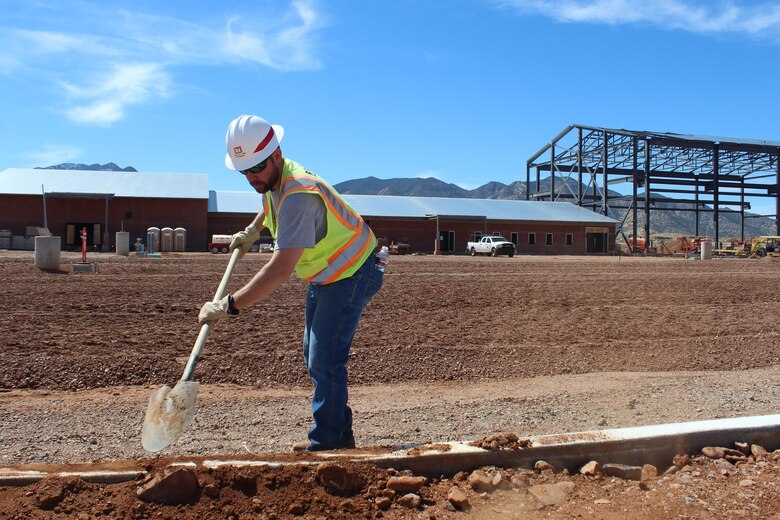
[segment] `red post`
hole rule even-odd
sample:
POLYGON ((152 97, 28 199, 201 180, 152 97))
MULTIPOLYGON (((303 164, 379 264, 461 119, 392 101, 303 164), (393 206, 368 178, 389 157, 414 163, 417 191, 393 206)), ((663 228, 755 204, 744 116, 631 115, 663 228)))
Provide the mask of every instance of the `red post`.
POLYGON ((82 263, 87 263, 86 251, 87 247, 87 231, 86 227, 83 227, 82 230, 81 234, 82 246, 82 263))

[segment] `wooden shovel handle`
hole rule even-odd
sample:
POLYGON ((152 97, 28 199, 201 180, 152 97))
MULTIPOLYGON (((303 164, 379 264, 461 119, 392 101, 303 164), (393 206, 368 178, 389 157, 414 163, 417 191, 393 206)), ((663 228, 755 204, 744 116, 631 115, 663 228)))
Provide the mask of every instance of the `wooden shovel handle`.
MULTIPOLYGON (((195 367, 199 359, 202 348, 210 331, 211 323, 207 321, 202 325, 198 336, 192 350, 187 364, 180 381, 190 381, 193 375, 195 367)), ((236 247, 233 251, 229 262, 212 302, 217 302, 222 299, 235 266, 240 254, 240 248, 236 247)))

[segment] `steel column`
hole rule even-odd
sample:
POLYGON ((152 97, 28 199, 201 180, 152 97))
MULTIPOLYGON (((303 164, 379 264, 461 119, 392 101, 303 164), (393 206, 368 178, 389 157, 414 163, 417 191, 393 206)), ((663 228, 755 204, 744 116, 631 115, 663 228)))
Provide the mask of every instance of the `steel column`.
POLYGON ((713 183, 713 199, 714 205, 713 209, 714 239, 714 247, 719 248, 718 241, 719 243, 719 165, 719 143, 713 143, 713 172, 714 176, 713 183))
MULTIPOLYGON (((602 197, 602 214, 606 216, 608 213, 608 191, 608 170, 607 166, 608 160, 608 135, 606 130, 604 130, 603 133, 603 182, 604 189, 602 197)), ((594 183, 594 190, 595 188, 595 181, 594 183)))
POLYGON ((530 170, 531 166, 530 162, 527 162, 526 171, 526 198, 525 196, 526 201, 530 200, 530 170))
POLYGON ((555 142, 552 142, 550 148, 551 155, 550 160, 550 174, 551 172, 550 181, 550 200, 553 201, 555 200, 555 142))
POLYGON ((775 191, 776 207, 775 211, 776 231, 776 235, 780 236, 780 148, 777 153, 776 162, 776 187, 775 191))
POLYGON ((540 190, 540 170, 538 166, 536 168, 536 182, 535 191, 537 194, 540 190))
POLYGON ((650 151, 650 144, 649 139, 645 139, 645 154, 644 177, 644 187, 645 217, 645 255, 647 255, 650 242, 650 166, 651 162, 650 151))
POLYGON ((631 247, 632 253, 636 253, 638 229, 638 210, 637 206, 638 202, 637 200, 638 190, 638 141, 635 136, 633 139, 633 174, 632 201, 633 223, 633 243, 631 247))
POLYGON ((577 154, 578 166, 577 164, 578 172, 578 205, 582 206, 583 195, 582 188, 582 161, 582 128, 578 126, 578 149, 577 154))
POLYGON ((699 228, 700 226, 699 221, 700 217, 699 212, 699 176, 695 176, 695 184, 694 189, 695 187, 694 197, 695 203, 694 207, 695 211, 695 223, 694 236, 699 237, 699 228))
POLYGON ((741 202, 740 211, 740 225, 741 229, 740 234, 740 240, 744 242, 745 236, 745 201, 745 197, 744 176, 741 180, 740 195, 740 204, 741 202))

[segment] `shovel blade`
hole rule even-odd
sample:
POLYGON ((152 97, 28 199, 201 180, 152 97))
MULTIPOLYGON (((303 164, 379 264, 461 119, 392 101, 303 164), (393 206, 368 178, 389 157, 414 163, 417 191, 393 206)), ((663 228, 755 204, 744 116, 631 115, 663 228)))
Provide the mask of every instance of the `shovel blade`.
POLYGON ((164 386, 150 396, 145 416, 141 439, 143 448, 148 451, 153 452, 160 451, 172 443, 187 429, 194 419, 197 393, 199 384, 193 381, 179 381, 172 389, 168 386, 164 386))

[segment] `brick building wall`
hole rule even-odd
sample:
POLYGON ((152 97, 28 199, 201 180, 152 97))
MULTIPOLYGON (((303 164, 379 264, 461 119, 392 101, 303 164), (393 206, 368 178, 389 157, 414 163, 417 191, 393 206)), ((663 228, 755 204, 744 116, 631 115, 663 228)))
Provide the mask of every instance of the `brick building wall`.
MULTIPOLYGON (((202 251, 206 249, 207 210, 208 199, 119 198, 108 199, 108 244, 115 247, 115 233, 123 229, 130 233, 131 246, 140 237, 145 243, 147 228, 152 227, 184 228, 187 232, 187 251, 202 251)), ((62 237, 63 248, 69 248, 68 242, 75 242, 73 247, 80 248, 80 239, 73 239, 73 232, 68 230, 68 224, 79 225, 78 234, 82 225, 89 225, 89 244, 105 242, 106 200, 102 198, 62 198, 46 196, 46 211, 48 227, 53 235, 62 237), (93 225, 98 225, 99 233, 93 233, 93 225)), ((27 226, 44 227, 43 196, 19 195, 0 195, 0 229, 10 229, 14 235, 25 235, 27 226)))

